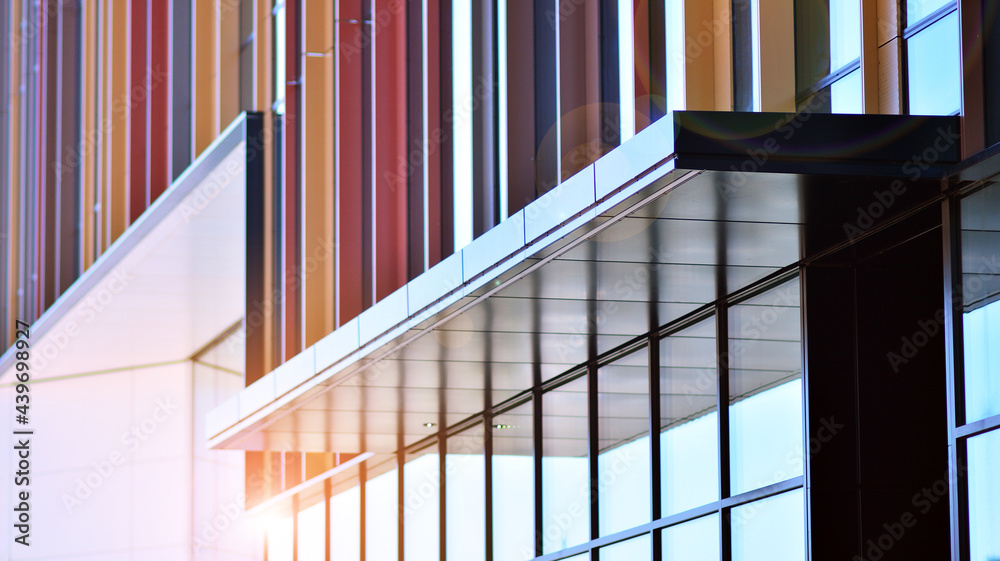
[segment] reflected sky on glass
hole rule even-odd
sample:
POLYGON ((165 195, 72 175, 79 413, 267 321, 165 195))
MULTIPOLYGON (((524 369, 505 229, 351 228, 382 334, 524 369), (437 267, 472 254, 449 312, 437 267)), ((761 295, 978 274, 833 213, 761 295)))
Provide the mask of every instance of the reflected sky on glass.
POLYGON ((368 481, 366 485, 366 532, 365 536, 366 552, 366 559, 395 559, 398 555, 398 531, 386 531, 387 528, 394 529, 397 525, 398 506, 397 501, 398 484, 397 480, 398 476, 395 468, 368 481))
POLYGON ((542 511, 543 553, 550 553, 589 541, 589 514, 590 496, 589 491, 587 401, 587 377, 583 376, 545 393, 542 399, 543 408, 542 511))
POLYGON ((409 459, 404 469, 403 513, 404 517, 404 556, 409 561, 439 561, 440 557, 438 540, 439 528, 439 496, 440 482, 438 454, 425 453, 409 459))
POLYGON ((330 497, 330 508, 331 530, 331 561, 360 561, 360 488, 356 485, 330 497))
POLYGON ((717 561, 720 557, 720 523, 718 514, 712 514, 704 517, 668 528, 663 531, 661 538, 662 555, 663 561, 717 561))
POLYGON ((650 498, 649 383, 648 348, 644 347, 598 370, 598 459, 599 529, 602 536, 631 528, 650 521, 650 498))
POLYGON ((731 513, 732 535, 732 560, 737 561, 800 561, 805 559, 805 538, 803 492, 801 488, 734 508, 731 513))
POLYGON ((907 26, 913 25, 945 5, 953 2, 955 0, 902 0, 905 5, 906 21, 907 26))
POLYGON ((298 526, 298 561, 325 561, 325 533, 324 529, 325 519, 324 507, 326 501, 321 501, 299 512, 298 526))
POLYGON ((493 487, 493 536, 502 538, 493 540, 493 561, 524 561, 534 557, 534 460, 532 454, 532 417, 533 403, 529 402, 492 418, 494 425, 505 428, 494 428, 492 465, 493 487))
POLYGON ((963 283, 963 345, 966 423, 1000 413, 1000 350, 997 343, 1000 339, 1000 241, 1000 186, 993 184, 962 199, 961 206, 961 242, 963 283))
POLYGON ((482 557, 485 546, 485 481, 484 432, 482 426, 478 426, 448 438, 448 453, 446 457, 446 522, 447 526, 446 541, 447 561, 463 561, 482 557))
POLYGON ((1000 429, 972 438, 968 440, 969 494, 970 561, 997 561, 1000 556, 1000 484, 997 474, 1000 463, 1000 429))
POLYGON ((650 536, 647 534, 601 548, 599 552, 601 561, 649 561, 651 553, 650 536))
POLYGON ((957 13, 952 13, 911 37, 907 42, 907 61, 909 104, 909 113, 913 115, 949 115, 959 110, 960 102, 960 64, 957 13))
POLYGON ((862 97, 862 87, 861 74, 860 70, 855 70, 835 82, 830 86, 832 99, 831 100, 831 112, 845 114, 863 114, 862 97))
POLYGON ((861 37, 860 39, 861 5, 860 0, 829 0, 830 28, 830 62, 831 70, 834 71, 860 57, 861 37))

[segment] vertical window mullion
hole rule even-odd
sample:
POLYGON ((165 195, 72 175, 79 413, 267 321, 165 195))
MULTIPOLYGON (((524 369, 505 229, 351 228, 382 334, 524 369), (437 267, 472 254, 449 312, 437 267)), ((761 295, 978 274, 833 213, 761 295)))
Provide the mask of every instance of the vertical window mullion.
MULTIPOLYGON (((729 376, 728 309, 724 301, 716 305, 716 343, 718 362, 716 404, 718 415, 719 498, 721 502, 730 496, 730 486, 729 399, 729 376)), ((720 506, 720 549, 722 561, 729 561, 732 557, 730 511, 720 506)))
POLYGON ((948 465, 953 476, 949 478, 949 498, 952 559, 965 559, 969 549, 967 482, 966 478, 957 476, 959 466, 965 456, 965 441, 956 439, 955 429, 964 423, 964 406, 962 328, 962 305, 963 301, 961 271, 961 206, 958 199, 948 197, 942 203, 942 221, 944 288, 943 294, 945 314, 944 324, 947 382, 946 386, 949 443, 948 450, 948 465))
MULTIPOLYGON (((660 378, 660 349, 658 336, 651 335, 648 339, 649 366, 648 370, 649 404, 650 470, 650 505, 651 513, 650 520, 655 521, 661 517, 661 469, 661 454, 660 437, 661 415, 660 401, 661 397, 660 378)), ((660 561, 662 552, 661 539, 662 533, 654 530, 651 537, 651 561, 660 561)))

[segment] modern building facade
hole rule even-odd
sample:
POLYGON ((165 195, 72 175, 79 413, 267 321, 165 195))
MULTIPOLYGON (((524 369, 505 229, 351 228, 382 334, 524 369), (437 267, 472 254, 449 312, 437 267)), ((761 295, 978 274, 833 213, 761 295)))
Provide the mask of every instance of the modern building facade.
MULTIPOLYGON (((1000 126, 998 4, 991 0, 469 0, 174 0, 127 2, 10 2, 0 16, 7 54, 0 66, 3 194, 3 338, 13 344, 15 319, 32 324, 34 415, 38 436, 37 550, 8 545, 11 558, 354 560, 789 560, 1000 559, 1000 361, 1000 126), (106 548, 108 517, 128 526, 128 539, 106 548)), ((0 357, 5 395, 15 402, 18 348, 0 357)))

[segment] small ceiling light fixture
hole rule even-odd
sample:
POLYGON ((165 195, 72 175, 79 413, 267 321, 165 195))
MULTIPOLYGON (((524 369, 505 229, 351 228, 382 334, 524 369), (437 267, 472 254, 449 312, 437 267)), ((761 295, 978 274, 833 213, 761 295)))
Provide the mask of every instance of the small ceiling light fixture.
POLYGON ((424 427, 431 428, 436 426, 436 423, 431 422, 427 422, 423 424, 424 427))
POLYGON ((514 426, 513 425, 505 424, 497 424, 492 427, 495 429, 507 429, 514 428, 514 426))

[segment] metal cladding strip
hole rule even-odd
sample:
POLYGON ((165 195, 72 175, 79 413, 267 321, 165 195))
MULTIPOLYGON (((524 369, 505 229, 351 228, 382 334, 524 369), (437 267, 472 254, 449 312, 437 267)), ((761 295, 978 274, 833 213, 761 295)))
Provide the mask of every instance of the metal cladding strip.
MULTIPOLYGON (((34 337, 42 337, 61 320, 64 314, 74 306, 107 275, 111 273, 144 238, 191 193, 208 177, 210 172, 244 141, 244 131, 247 115, 242 113, 173 183, 170 188, 139 217, 97 260, 94 265, 84 272, 45 312, 31 327, 34 337)), ((0 377, 13 368, 15 348, 11 347, 0 358, 0 377)))

